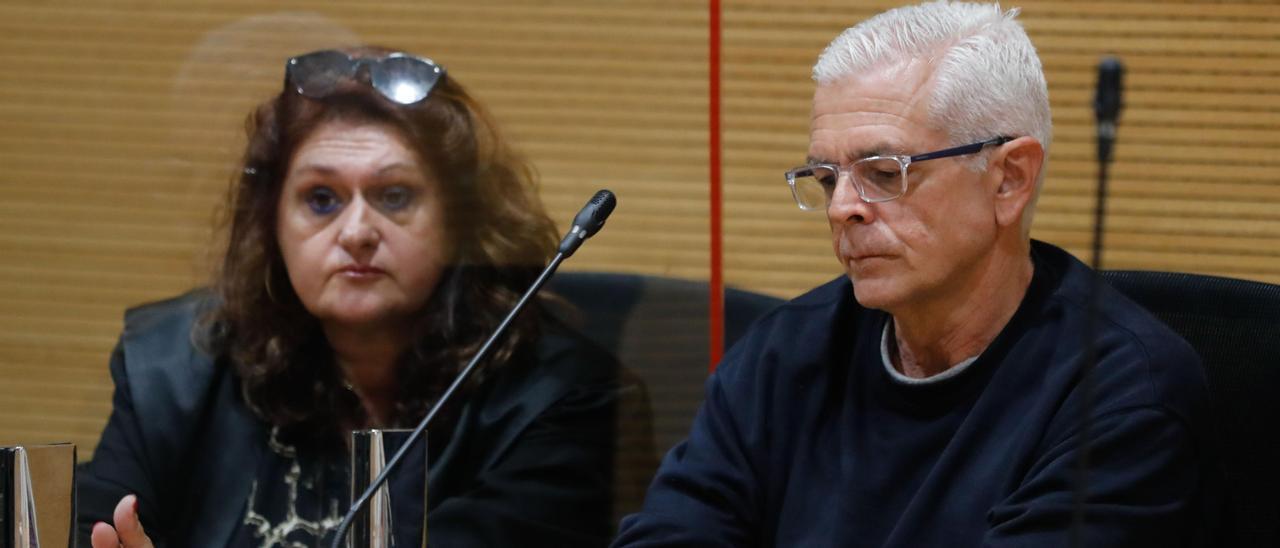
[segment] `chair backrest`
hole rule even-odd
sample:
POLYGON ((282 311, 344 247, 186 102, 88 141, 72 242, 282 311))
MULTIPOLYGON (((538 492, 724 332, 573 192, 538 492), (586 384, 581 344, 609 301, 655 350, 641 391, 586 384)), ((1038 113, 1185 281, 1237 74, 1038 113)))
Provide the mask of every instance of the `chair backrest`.
POLYGON ((1194 347, 1204 362, 1214 411, 1215 435, 1227 482, 1230 527, 1240 546, 1280 546, 1280 356, 1280 285, 1193 274, 1143 271, 1103 271, 1106 281, 1171 327, 1194 347))
MULTIPOLYGON (((595 341, 613 352, 625 366, 640 377, 648 387, 653 413, 654 449, 661 455, 687 435, 693 418, 703 398, 703 386, 710 365, 709 332, 709 283, 654 276, 597 272, 564 272, 556 275, 549 284, 550 289, 577 307, 580 317, 567 319, 595 341)), ((725 346, 729 346, 739 338, 753 320, 784 301, 774 297, 730 288, 725 290, 725 346)))
MULTIPOLYGON (((568 272, 556 274, 548 288, 574 307, 551 307, 554 312, 598 344, 611 351, 623 365, 625 375, 639 378, 644 393, 625 396, 620 404, 616 432, 613 507, 615 520, 638 510, 658 462, 670 448, 686 437, 702 398, 710 360, 709 329, 709 287, 707 283, 653 276, 596 272, 568 272)), ((725 290, 725 318, 726 346, 737 340, 754 319, 783 301, 772 297, 734 289, 725 290)))

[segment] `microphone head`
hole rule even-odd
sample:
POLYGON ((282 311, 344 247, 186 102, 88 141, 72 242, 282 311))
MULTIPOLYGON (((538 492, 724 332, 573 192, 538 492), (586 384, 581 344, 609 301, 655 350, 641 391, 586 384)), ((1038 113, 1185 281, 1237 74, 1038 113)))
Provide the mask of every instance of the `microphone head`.
POLYGON ((616 195, 607 189, 601 189, 593 196, 575 218, 573 224, 579 227, 584 233, 583 238, 589 237, 600 229, 616 207, 617 202, 616 195))
POLYGON ((1122 106, 1121 94, 1124 69, 1120 60, 1115 57, 1106 57, 1098 64, 1098 76, 1097 87, 1094 102, 1094 108, 1096 117, 1099 122, 1109 122, 1114 123, 1117 119, 1122 106))
POLYGON ((593 196, 574 218, 572 229, 561 241, 558 251, 565 259, 571 256, 586 239, 594 234, 602 228, 605 222, 616 206, 617 200, 614 194, 608 190, 600 190, 593 196))

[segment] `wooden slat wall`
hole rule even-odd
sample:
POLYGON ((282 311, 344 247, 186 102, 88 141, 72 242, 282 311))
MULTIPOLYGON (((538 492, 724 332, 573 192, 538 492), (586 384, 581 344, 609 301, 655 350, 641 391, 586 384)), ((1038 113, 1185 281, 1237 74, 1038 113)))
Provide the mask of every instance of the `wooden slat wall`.
MULTIPOLYGON (((1104 264, 1107 268, 1142 268, 1208 273, 1280 283, 1280 7, 1273 1, 1249 3, 1026 0, 1002 4, 1023 7, 1022 19, 1039 50, 1046 69, 1056 129, 1047 178, 1032 235, 1059 245, 1088 258, 1096 177, 1091 103, 1098 59, 1104 52, 1119 55, 1127 66, 1124 112, 1112 171, 1104 264)), ((824 216, 795 209, 780 173, 805 159, 811 91, 809 71, 820 50, 842 29, 899 2, 729 0, 724 14, 725 276, 726 282, 789 297, 839 274, 824 216)))
POLYGON ((567 264, 565 268, 628 271, 696 278, 707 275, 707 3, 680 0, 492 2, 470 0, 355 2, 174 2, 152 0, 114 3, 84 1, 0 4, 0 147, 0 417, 0 442, 73 441, 89 456, 111 405, 106 365, 126 306, 171 295, 205 282, 214 214, 243 143, 242 123, 251 106, 280 89, 284 59, 291 54, 361 40, 398 47, 434 58, 490 106, 506 131, 541 171, 544 199, 562 227, 598 188, 611 187, 622 199, 608 227, 567 264))
MULTIPOLYGON (((566 268, 633 271, 698 279, 707 277, 707 3, 703 0, 634 0, 275 2, 267 9, 247 0, 172 3, 155 0, 114 3, 80 1, 0 4, 0 197, 0 441, 72 440, 89 456, 110 404, 106 364, 125 306, 174 294, 205 280, 212 220, 241 145, 242 118, 251 105, 278 89, 285 56, 337 43, 364 40, 401 47, 437 59, 487 103, 542 174, 544 199, 562 224, 597 187, 610 186, 620 194, 621 206, 607 229, 566 268)), ((1034 235, 1082 253, 1087 249, 1094 177, 1090 99, 1099 54, 1120 53, 1129 67, 1125 109, 1113 177, 1107 266, 1208 272, 1280 283, 1280 158, 1275 154, 1280 117, 1280 12, 1273 1, 1251 3, 1030 0, 1018 3, 1047 68, 1057 134, 1034 235)), ((837 274, 823 217, 795 210, 779 174, 806 153, 811 62, 838 30, 891 4, 850 0, 724 0, 725 275, 730 284, 790 297, 837 274)))

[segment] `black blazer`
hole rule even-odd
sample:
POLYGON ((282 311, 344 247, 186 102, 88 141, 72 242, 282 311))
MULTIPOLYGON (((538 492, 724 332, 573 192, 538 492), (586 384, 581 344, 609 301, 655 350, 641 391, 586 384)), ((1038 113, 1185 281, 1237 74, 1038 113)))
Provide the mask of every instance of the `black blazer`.
MULTIPOLYGON (((620 381, 620 368, 609 354, 553 320, 546 321, 533 366, 502 369, 467 399, 448 444, 430 464, 428 530, 431 544, 445 546, 604 545, 612 531, 611 508, 617 403, 644 391, 636 381, 620 381)), ((98 521, 110 522, 114 506, 125 494, 137 493, 143 525, 159 547, 225 547, 242 516, 260 456, 267 450, 268 425, 246 408, 232 367, 199 351, 192 343, 192 328, 208 298, 204 291, 128 310, 124 330, 109 365, 115 385, 113 409, 91 462, 81 468, 78 478, 78 525, 81 545, 87 546, 91 526, 98 521)))

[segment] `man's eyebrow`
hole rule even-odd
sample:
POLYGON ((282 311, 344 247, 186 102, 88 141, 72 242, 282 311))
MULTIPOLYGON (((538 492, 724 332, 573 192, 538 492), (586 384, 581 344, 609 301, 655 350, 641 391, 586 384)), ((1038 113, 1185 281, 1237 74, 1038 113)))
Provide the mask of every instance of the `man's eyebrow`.
POLYGON ((866 158, 875 156, 894 155, 900 155, 905 154, 903 148, 896 144, 887 141, 883 141, 864 148, 847 152, 845 158, 847 161, 852 162, 866 158))
POLYGON ((845 164, 854 162, 868 157, 890 155, 904 155, 903 149, 899 146, 886 141, 871 146, 845 152, 841 158, 834 161, 828 158, 822 158, 810 155, 806 159, 807 165, 822 164, 845 164))

